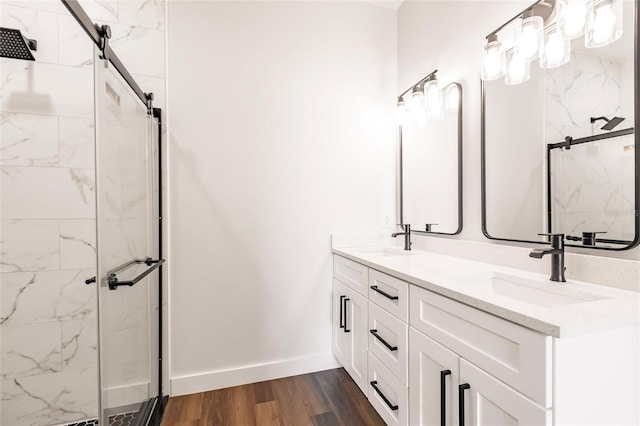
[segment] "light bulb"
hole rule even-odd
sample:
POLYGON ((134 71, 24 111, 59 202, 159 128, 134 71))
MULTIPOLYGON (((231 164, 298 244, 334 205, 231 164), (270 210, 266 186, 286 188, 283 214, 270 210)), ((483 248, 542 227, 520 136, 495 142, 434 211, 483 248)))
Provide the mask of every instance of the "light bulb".
POLYGON ((507 68, 505 78, 505 83, 508 85, 513 85, 522 83, 530 79, 530 63, 518 50, 512 50, 507 53, 507 68))
POLYGON ((618 0, 604 0, 594 6, 589 19, 585 42, 585 47, 600 47, 611 43, 617 40, 621 37, 623 31, 622 24, 622 1, 618 0))
POLYGON ((580 37, 584 32, 586 22, 589 9, 587 0, 564 0, 559 5, 560 14, 559 21, 564 37, 570 40, 580 37))
POLYGON ((458 86, 455 84, 451 84, 445 88, 445 110, 448 112, 454 112, 458 111, 460 100, 460 92, 458 86))
POLYGON ((488 42, 485 48, 485 57, 481 77, 484 81, 494 80, 504 75, 504 54, 501 50, 501 44, 497 39, 497 35, 492 35, 488 37, 488 42))
POLYGON ((426 120, 426 114, 424 102, 424 92, 417 86, 412 89, 410 107, 411 113, 414 118, 420 126, 423 126, 426 120))
POLYGON ((408 109, 407 110, 407 106, 402 97, 400 97, 397 102, 396 115, 397 121, 399 124, 403 124, 406 122, 408 109))
POLYGON ((562 65, 566 63, 570 60, 571 53, 571 49, 569 40, 565 38, 562 32, 558 27, 555 27, 545 33, 544 47, 540 59, 540 67, 547 69, 554 68, 562 65))
POLYGON ((443 110, 442 105, 443 102, 442 97, 442 92, 440 89, 439 84, 437 79, 433 79, 427 82, 426 82, 424 87, 427 115, 427 117, 431 119, 438 119, 442 117, 443 110))
POLYGON ((542 44, 543 19, 539 16, 532 15, 532 12, 528 12, 529 16, 524 18, 516 27, 516 45, 522 56, 527 60, 532 60, 537 58, 542 44))

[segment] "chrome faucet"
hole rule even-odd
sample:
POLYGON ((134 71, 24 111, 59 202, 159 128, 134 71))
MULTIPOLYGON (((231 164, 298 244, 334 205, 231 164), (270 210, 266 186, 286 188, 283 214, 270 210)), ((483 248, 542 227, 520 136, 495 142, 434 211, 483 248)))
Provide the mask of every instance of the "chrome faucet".
POLYGON ((410 224, 406 224, 404 225, 400 225, 404 227, 404 232, 400 232, 394 233, 391 236, 395 238, 396 237, 400 235, 404 235, 405 239, 404 244, 404 250, 411 250, 411 233, 410 224))
POLYGON ((529 254, 530 257, 540 259, 545 255, 550 254, 551 256, 551 276, 549 280, 559 282, 566 282, 564 274, 565 269, 564 264, 564 234, 538 234, 538 235, 551 237, 551 249, 534 249, 529 254))

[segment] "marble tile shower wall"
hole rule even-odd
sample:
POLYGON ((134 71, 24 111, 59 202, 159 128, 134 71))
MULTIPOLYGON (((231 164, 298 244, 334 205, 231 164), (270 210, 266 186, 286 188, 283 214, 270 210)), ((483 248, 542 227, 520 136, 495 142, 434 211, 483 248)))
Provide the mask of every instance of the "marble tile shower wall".
MULTIPOLYGON (((633 161, 633 136, 624 136, 604 142, 591 143, 589 147, 580 146, 570 151, 554 151, 552 171, 554 193, 552 210, 558 229, 576 230, 573 234, 579 234, 578 230, 607 231, 607 237, 631 241, 635 231, 633 221, 634 208, 633 161)), ((609 117, 618 116, 626 118, 615 130, 627 129, 634 126, 634 96, 633 57, 622 60, 612 60, 576 52, 568 64, 546 72, 545 138, 548 143, 561 142, 567 135, 576 138, 608 132, 599 128, 606 123, 599 121, 593 126, 590 122, 590 117, 609 117)))
MULTIPOLYGON (((2 0, 0 7, 0 26, 21 29, 27 37, 39 40, 35 62, 6 59, 0 60, 0 361, 0 424, 7 426, 64 424, 94 417, 98 415, 96 287, 84 285, 84 279, 95 274, 95 180, 93 78, 93 45, 58 0, 2 0)), ((111 45, 144 90, 155 92, 155 106, 165 107, 165 6, 163 0, 86 0, 80 2, 94 21, 111 25, 113 33, 111 45)))

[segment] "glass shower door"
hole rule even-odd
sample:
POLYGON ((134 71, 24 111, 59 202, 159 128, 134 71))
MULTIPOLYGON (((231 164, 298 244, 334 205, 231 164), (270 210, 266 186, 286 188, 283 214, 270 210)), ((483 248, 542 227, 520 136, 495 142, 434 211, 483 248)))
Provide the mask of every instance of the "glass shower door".
POLYGON ((100 397, 100 424, 138 424, 145 411, 151 410, 159 393, 158 270, 152 260, 157 260, 157 184, 153 182, 158 172, 153 170, 155 122, 138 98, 112 66, 106 66, 96 53, 95 62, 96 161, 97 237, 98 264, 97 269, 99 333, 100 397))

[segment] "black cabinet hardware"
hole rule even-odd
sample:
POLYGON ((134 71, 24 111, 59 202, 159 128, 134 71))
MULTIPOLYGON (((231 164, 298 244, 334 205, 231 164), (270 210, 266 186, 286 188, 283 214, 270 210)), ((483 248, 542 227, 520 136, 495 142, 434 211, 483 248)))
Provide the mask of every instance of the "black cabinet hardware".
POLYGON ((400 298, 397 296, 393 296, 379 289, 378 290, 378 286, 371 286, 370 288, 376 292, 382 295, 391 300, 397 300, 400 298))
POLYGON ((347 333, 351 331, 347 327, 347 320, 348 316, 347 313, 347 303, 350 299, 345 297, 343 300, 344 306, 343 311, 344 309, 344 332, 347 333))
POLYGON ((460 426, 464 426, 465 422, 465 406, 464 395, 465 395, 464 391, 468 389, 470 389, 470 385, 468 383, 464 383, 464 384, 459 385, 459 424, 460 426))
POLYGON ((379 335, 377 333, 377 329, 374 329, 370 330, 370 333, 391 351, 395 351, 399 348, 396 346, 392 346, 387 342, 379 335))
POLYGON ((346 296, 342 295, 344 296, 340 296, 340 303, 339 301, 340 306, 339 311, 340 317, 339 324, 340 328, 344 328, 345 327, 343 317, 343 300, 346 296))
POLYGON ((377 386, 377 381, 371 381, 370 383, 371 385, 377 393, 384 401, 389 408, 394 411, 398 409, 398 405, 393 405, 381 391, 377 386))
POLYGON ((441 426, 446 426, 446 376, 450 375, 451 371, 447 369, 440 372, 440 389, 441 411, 441 426))

